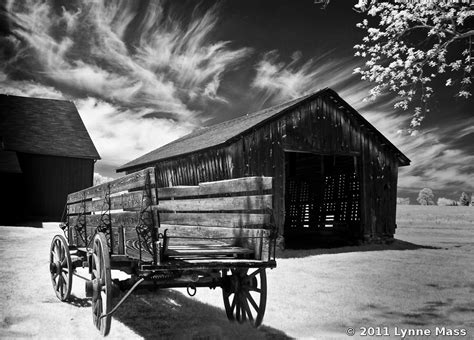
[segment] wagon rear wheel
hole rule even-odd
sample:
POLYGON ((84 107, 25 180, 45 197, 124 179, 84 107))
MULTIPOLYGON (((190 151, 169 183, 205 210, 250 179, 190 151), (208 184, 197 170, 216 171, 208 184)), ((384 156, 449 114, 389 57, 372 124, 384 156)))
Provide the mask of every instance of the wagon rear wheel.
POLYGON ((104 316, 111 311, 112 289, 110 263, 109 251, 104 233, 99 233, 94 236, 91 257, 91 267, 92 299, 92 304, 93 322, 104 337, 109 333, 111 324, 111 316, 104 316))
POLYGON ((55 235, 51 243, 50 252, 50 269, 51 279, 56 296, 62 301, 66 301, 70 296, 72 285, 73 268, 70 253, 66 239, 61 235, 55 235))
POLYGON ((232 269, 230 273, 226 270, 223 274, 223 284, 222 289, 225 308, 228 319, 232 321, 236 320, 240 323, 247 322, 251 323, 254 327, 258 327, 262 323, 266 307, 267 291, 266 273, 264 268, 256 269, 232 269))

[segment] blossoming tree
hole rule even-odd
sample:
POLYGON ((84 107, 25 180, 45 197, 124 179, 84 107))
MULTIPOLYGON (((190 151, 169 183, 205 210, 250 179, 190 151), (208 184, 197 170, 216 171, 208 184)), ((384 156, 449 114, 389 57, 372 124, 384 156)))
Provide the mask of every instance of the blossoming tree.
POLYGON ((355 73, 360 74, 362 79, 376 83, 370 91, 369 98, 374 98, 384 92, 390 91, 397 95, 396 107, 404 110, 413 109, 411 124, 412 130, 419 126, 429 108, 429 100, 436 88, 433 83, 455 88, 456 96, 466 98, 471 96, 474 24, 474 5, 468 0, 410 1, 393 1, 359 0, 355 7, 359 12, 364 12, 368 17, 357 25, 366 32, 361 44, 354 45, 355 55, 366 59, 365 66, 355 69, 355 73))

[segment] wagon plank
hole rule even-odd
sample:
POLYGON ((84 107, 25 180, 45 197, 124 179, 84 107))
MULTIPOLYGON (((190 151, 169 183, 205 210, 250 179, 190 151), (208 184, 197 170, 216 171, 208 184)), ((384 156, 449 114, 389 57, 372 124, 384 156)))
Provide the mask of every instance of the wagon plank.
POLYGON ((249 226, 265 226, 270 227, 270 214, 233 213, 210 213, 160 213, 160 219, 162 223, 181 225, 179 224, 202 226, 223 226, 233 228, 239 228, 249 226))
POLYGON ((181 186, 158 188, 158 195, 160 199, 169 198, 174 198, 191 196, 195 196, 225 194, 242 192, 263 191, 272 189, 272 177, 245 177, 243 178, 234 179, 212 182, 208 182, 200 183, 199 186, 181 186))
MULTIPOLYGON (((142 202, 144 197, 143 191, 136 191, 110 197, 110 210, 140 210, 142 206, 142 202)), ((84 202, 85 208, 84 212, 98 212, 107 210, 108 205, 107 204, 106 199, 102 198, 97 200, 89 200, 84 202)), ((79 202, 68 205, 68 214, 78 214, 84 211, 83 202, 79 202)), ((153 189, 151 195, 153 202, 155 202, 155 194, 153 189)))
POLYGON ((88 199, 96 197, 104 197, 108 193, 110 194, 137 188, 145 186, 147 174, 150 174, 150 181, 153 185, 155 181, 154 174, 154 167, 150 167, 145 169, 125 176, 110 182, 105 183, 95 186, 76 192, 69 194, 67 199, 67 203, 72 203, 80 201, 84 199, 88 199))
POLYGON ((223 211, 246 210, 253 210, 272 209, 272 195, 255 195, 253 196, 226 197, 191 199, 173 200, 161 200, 158 206, 154 206, 153 208, 163 212, 168 211, 223 211))

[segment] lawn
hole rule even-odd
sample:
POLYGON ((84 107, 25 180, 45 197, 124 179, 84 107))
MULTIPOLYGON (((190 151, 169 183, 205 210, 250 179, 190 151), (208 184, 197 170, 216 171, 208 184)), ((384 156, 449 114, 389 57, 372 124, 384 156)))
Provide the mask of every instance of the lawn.
MULTIPOLYGON (((220 290, 198 289, 196 296, 190 299, 182 290, 164 290, 157 293, 145 293, 134 295, 114 317, 110 339, 164 338, 195 339, 248 338, 259 339, 345 339, 347 328, 355 328, 356 335, 351 338, 362 338, 360 327, 385 327, 391 338, 400 339, 395 333, 405 330, 432 331, 432 337, 406 337, 406 339, 431 339, 436 330, 465 329, 468 334, 463 339, 474 339, 474 269, 474 207, 440 207, 398 206, 397 241, 389 246, 379 245, 322 250, 286 251, 280 254, 277 268, 268 272, 268 300, 264 326, 257 330, 226 322, 220 290)), ((47 255, 51 238, 58 230, 51 225, 41 229, 0 227, 0 295, 1 338, 33 337, 38 338, 100 338, 92 325, 90 303, 84 297, 82 280, 75 278, 73 292, 76 298, 70 303, 59 303, 50 286, 47 255)), ((450 338, 440 335, 437 339, 450 338)))

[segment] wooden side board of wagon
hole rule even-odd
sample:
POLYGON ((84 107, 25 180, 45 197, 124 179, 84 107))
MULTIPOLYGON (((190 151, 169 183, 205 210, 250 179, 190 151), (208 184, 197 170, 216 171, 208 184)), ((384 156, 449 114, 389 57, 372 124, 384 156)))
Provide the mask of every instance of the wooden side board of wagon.
POLYGON ((66 219, 61 225, 64 234, 53 237, 50 253, 50 271, 54 290, 60 301, 67 301, 71 295, 72 278, 77 267, 84 266, 89 268, 90 279, 86 279, 86 294, 92 299, 93 323, 105 337, 110 331, 111 317, 134 290, 151 286, 160 288, 185 287, 191 296, 198 287, 222 288, 225 311, 229 320, 248 322, 257 327, 261 324, 264 316, 267 296, 266 269, 276 267, 275 254, 275 241, 277 236, 273 214, 273 177, 246 177, 228 180, 202 183, 196 186, 186 186, 157 188, 154 168, 146 168, 113 181, 82 190, 68 195, 66 219), (111 278, 111 269, 124 271, 130 275, 129 279, 121 281, 111 278), (112 306, 112 293, 119 290, 126 291, 116 306, 112 306))

